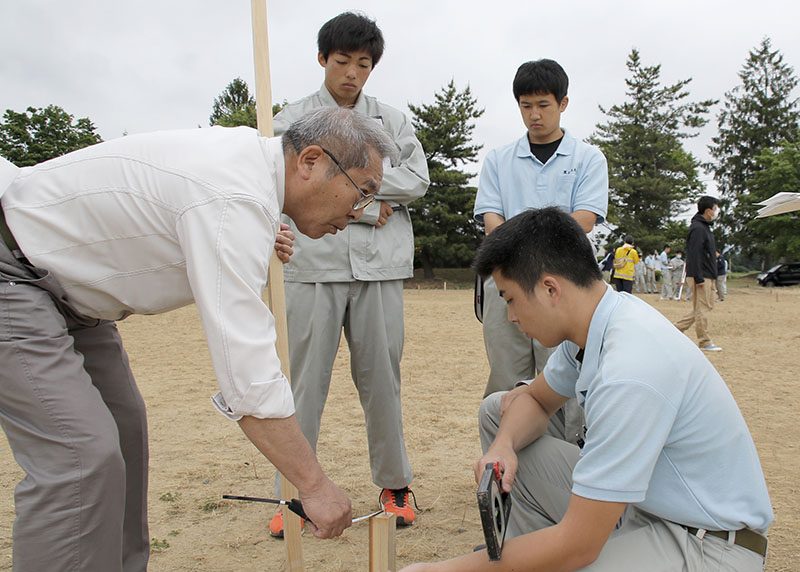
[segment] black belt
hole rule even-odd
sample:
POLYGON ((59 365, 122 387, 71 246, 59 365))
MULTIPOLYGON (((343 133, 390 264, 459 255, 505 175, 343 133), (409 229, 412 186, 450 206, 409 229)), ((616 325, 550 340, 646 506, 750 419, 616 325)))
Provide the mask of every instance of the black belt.
POLYGON ((6 222, 2 207, 0 203, 0 235, 5 244, 14 256, 18 258, 22 256, 22 254, 17 243, 6 222))
MULTIPOLYGON (((749 550, 765 558, 766 556, 768 542, 766 537, 754 531, 745 528, 734 532, 735 533, 734 544, 749 550)), ((720 531, 706 530, 690 527, 685 527, 689 533, 702 539, 703 536, 713 536, 721 539, 727 541, 729 536, 729 531, 720 531)))

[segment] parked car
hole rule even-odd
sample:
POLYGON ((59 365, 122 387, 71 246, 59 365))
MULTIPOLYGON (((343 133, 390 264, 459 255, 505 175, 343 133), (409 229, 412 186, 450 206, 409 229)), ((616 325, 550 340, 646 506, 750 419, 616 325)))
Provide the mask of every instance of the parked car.
POLYGON ((781 264, 775 266, 766 272, 760 273, 757 277, 758 283, 763 286, 780 286, 800 284, 800 262, 781 264))

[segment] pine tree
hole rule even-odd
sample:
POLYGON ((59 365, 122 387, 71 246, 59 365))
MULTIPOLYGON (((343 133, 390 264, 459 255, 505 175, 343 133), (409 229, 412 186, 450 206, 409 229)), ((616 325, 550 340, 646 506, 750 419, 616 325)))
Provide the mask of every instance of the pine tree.
MULTIPOLYGON (((210 126, 218 125, 226 127, 245 126, 257 128, 256 100, 250 93, 247 83, 240 78, 235 78, 214 101, 211 115, 209 119, 210 126)), ((283 103, 275 103, 272 107, 273 116, 277 114, 286 103, 285 99, 283 103)))
POLYGON ((460 92, 452 79, 448 85, 435 94, 435 104, 409 105, 416 134, 425 151, 431 183, 425 196, 413 202, 409 207, 414 227, 416 255, 423 268, 425 278, 434 278, 434 267, 463 267, 470 263, 483 234, 472 217, 476 188, 468 185, 472 175, 461 171, 458 167, 474 161, 481 146, 470 144, 475 122, 485 111, 476 107, 478 101, 472 96, 469 86, 460 92))
POLYGON ((629 233, 634 235, 639 246, 646 250, 660 248, 671 235, 671 223, 680 212, 703 188, 699 176, 700 162, 683 147, 683 140, 697 136, 697 129, 708 123, 706 116, 715 100, 706 100, 692 103, 687 101, 689 94, 686 88, 692 79, 686 79, 671 85, 661 85, 661 65, 643 66, 638 50, 632 49, 626 64, 631 75, 626 79, 627 102, 607 108, 600 106, 600 110, 610 118, 607 123, 597 124, 595 134, 588 140, 601 148, 607 158, 609 167, 609 209, 608 220, 618 229, 608 238, 613 242, 619 235, 629 233))
POLYGON ((721 215, 720 223, 732 243, 751 256, 766 253, 769 245, 758 240, 754 242, 748 233, 748 224, 753 218, 758 207, 753 204, 771 196, 772 192, 767 188, 755 189, 753 178, 760 168, 759 157, 762 153, 776 150, 783 141, 797 141, 799 116, 796 98, 792 100, 791 93, 799 83, 793 69, 783 61, 783 57, 777 49, 772 50, 770 38, 764 38, 759 46, 750 52, 739 74, 741 83, 725 94, 724 105, 718 116, 718 133, 709 149, 715 161, 712 167, 718 187, 727 204, 721 215))
MULTIPOLYGON (((760 219, 750 219, 743 226, 750 243, 743 254, 752 256, 756 254, 763 263, 763 268, 779 262, 792 262, 800 259, 800 213, 792 212, 760 219)), ((775 150, 766 149, 757 157, 756 168, 750 181, 748 199, 758 198, 762 200, 780 192, 797 192, 800 187, 800 131, 792 141, 786 141, 775 150)))

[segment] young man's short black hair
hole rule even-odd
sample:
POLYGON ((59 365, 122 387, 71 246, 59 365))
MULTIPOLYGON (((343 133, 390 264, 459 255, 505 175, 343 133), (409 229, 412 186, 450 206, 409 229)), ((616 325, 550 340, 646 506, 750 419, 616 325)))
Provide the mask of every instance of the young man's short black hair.
POLYGON ((702 214, 708 209, 710 209, 719 204, 719 199, 715 197, 711 196, 703 196, 698 200, 697 205, 698 213, 702 214))
POLYGON ((626 234, 624 237, 624 243, 631 244, 629 245, 633 245, 635 244, 635 240, 632 234, 626 234))
POLYGON ((515 99, 518 103, 521 96, 537 94, 553 94, 559 104, 567 94, 569 80, 564 70, 557 62, 547 59, 527 62, 521 65, 518 69, 513 82, 513 91, 515 99))
POLYGON ((483 242, 473 263, 473 270, 485 278, 498 269, 505 278, 516 282, 525 292, 531 292, 542 276, 547 273, 563 277, 580 287, 588 288, 596 281, 602 281, 602 274, 598 266, 590 243, 583 230, 574 218, 555 207, 541 209, 531 209, 518 214, 495 229, 483 242))
POLYGON ((326 22, 320 29, 318 35, 318 50, 326 61, 330 54, 338 51, 345 52, 350 52, 362 50, 366 51, 371 55, 373 68, 378 63, 382 56, 384 49, 384 39, 381 31, 373 20, 364 15, 351 12, 345 12, 326 22))

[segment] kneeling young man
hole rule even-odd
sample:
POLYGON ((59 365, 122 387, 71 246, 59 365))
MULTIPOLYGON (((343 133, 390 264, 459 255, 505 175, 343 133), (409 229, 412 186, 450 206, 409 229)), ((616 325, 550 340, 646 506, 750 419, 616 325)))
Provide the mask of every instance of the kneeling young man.
POLYGON ((655 309, 630 294, 615 292, 603 282, 586 236, 572 217, 553 208, 526 211, 507 222, 485 240, 473 265, 479 274, 494 277, 511 319, 525 334, 551 347, 563 343, 531 385, 488 397, 481 406, 480 425, 484 456, 474 465, 477 478, 487 463, 499 462, 504 472, 502 488, 511 492, 513 502, 501 562, 490 564, 484 550, 445 562, 410 566, 405 571, 539 570, 558 571, 675 571, 692 570, 757 571, 763 570, 767 529, 774 517, 756 449, 744 420, 723 379, 698 348, 655 309), (586 439, 583 449, 544 434, 549 418, 570 397, 577 397, 586 414, 586 439))

